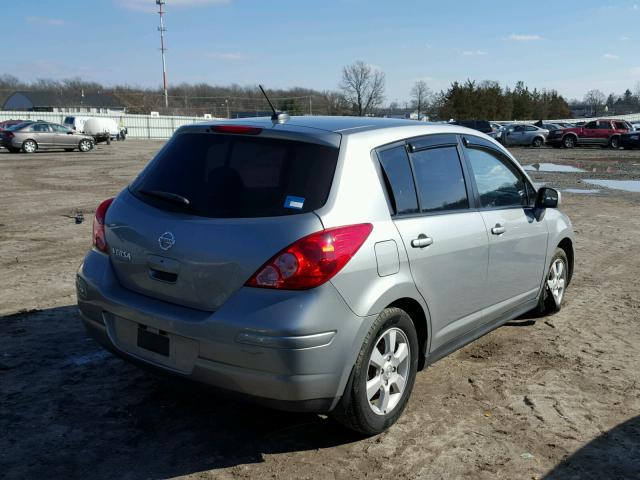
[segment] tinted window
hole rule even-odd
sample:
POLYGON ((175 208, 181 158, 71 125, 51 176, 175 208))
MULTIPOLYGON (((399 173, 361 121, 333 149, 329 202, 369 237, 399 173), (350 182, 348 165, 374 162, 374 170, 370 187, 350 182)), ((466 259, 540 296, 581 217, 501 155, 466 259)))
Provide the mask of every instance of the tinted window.
POLYGON ((386 178, 387 188, 392 201, 395 213, 400 214, 418 213, 418 207, 416 193, 408 157, 404 145, 379 152, 379 158, 386 178))
POLYGON ((324 205, 330 189, 338 157, 338 148, 302 142, 237 135, 223 135, 203 133, 183 133, 174 137, 141 174, 131 186, 131 190, 138 198, 159 208, 177 209, 196 215, 210 217, 255 217, 278 216, 312 211, 324 205), (156 191, 173 193, 188 198, 189 206, 183 207, 144 193, 156 191))
POLYGON ((480 195, 481 206, 487 208, 519 206, 528 205, 527 196, 523 179, 497 157, 485 150, 477 149, 467 149, 468 155, 477 187, 480 195))
POLYGON ((523 132, 525 129, 525 127, 523 126, 515 126, 514 129, 515 132, 523 132))
POLYGON ((420 207, 423 212, 430 212, 442 210, 465 209, 469 206, 461 164, 456 147, 444 147, 424 150, 411 154, 420 201, 420 207))
POLYGON ((585 125, 584 128, 591 129, 595 129, 596 127, 596 122, 594 121, 592 122, 590 122, 585 125))
POLYGON ((527 131, 537 131, 538 129, 536 127, 532 126, 526 126, 525 129, 527 131))
POLYGON ((630 128, 623 122, 615 122, 615 125, 616 129, 623 129, 625 130, 630 128))
POLYGON ((605 130, 609 130, 611 127, 609 122, 600 122, 597 128, 600 129, 605 130))

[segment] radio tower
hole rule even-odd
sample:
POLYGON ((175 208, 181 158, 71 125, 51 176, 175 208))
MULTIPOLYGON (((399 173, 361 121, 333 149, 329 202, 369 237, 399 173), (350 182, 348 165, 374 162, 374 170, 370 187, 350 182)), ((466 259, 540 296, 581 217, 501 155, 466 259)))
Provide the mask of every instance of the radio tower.
POLYGON ((163 90, 165 102, 165 107, 168 108, 168 90, 167 79, 166 66, 165 53, 166 49, 164 43, 164 33, 166 30, 163 23, 163 17, 164 13, 163 7, 166 2, 163 0, 156 0, 156 4, 157 4, 159 8, 160 26, 157 28, 160 33, 162 61, 163 77, 163 90))

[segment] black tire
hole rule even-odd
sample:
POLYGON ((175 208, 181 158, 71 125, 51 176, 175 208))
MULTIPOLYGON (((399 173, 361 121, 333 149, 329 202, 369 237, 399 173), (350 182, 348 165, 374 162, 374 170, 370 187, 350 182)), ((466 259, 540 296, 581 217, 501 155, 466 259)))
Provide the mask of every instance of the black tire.
POLYGON ((412 391, 418 366, 419 351, 417 335, 414 324, 406 312, 398 308, 386 308, 373 323, 362 345, 339 407, 331 415, 343 425, 350 429, 366 435, 374 435, 383 432, 396 422, 402 413, 412 391), (401 330, 407 338, 410 352, 407 358, 409 362, 408 374, 404 390, 400 399, 393 409, 387 414, 377 414, 370 405, 366 387, 367 380, 369 373, 369 362, 373 350, 383 334, 393 328, 401 330))
POLYGON ((25 153, 34 153, 38 150, 38 146, 36 141, 31 139, 28 139, 23 142, 21 150, 25 153))
POLYGON ((566 253, 563 249, 558 247, 555 251, 554 255, 551 260, 545 276, 545 283, 535 312, 540 316, 552 315, 560 311, 562 306, 562 300, 564 297, 564 291, 559 305, 557 303, 553 296, 547 283, 551 273, 551 269, 557 260, 561 260, 564 265, 565 279, 565 290, 569 283, 569 265, 566 253))
POLYGON ((573 148, 575 147, 577 142, 576 141, 575 137, 572 135, 566 135, 562 140, 562 146, 566 148, 573 148))
POLYGON ((619 137, 614 136, 614 137, 611 138, 608 145, 610 149, 618 149, 619 147, 619 137))
POLYGON ((88 152, 93 149, 93 144, 94 143, 89 140, 84 139, 80 141, 78 145, 78 149, 82 152, 88 152))
POLYGON ((537 148, 541 148, 544 143, 544 139, 540 137, 535 137, 532 142, 532 147, 537 148))

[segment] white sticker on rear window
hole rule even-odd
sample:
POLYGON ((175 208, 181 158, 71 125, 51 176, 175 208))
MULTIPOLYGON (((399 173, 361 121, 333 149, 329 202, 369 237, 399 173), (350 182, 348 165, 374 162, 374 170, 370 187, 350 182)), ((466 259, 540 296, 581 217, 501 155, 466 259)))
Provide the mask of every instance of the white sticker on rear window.
POLYGON ((304 205, 305 199, 306 198, 301 197, 291 196, 287 196, 285 200, 284 205, 285 208, 296 209, 302 209, 304 205))

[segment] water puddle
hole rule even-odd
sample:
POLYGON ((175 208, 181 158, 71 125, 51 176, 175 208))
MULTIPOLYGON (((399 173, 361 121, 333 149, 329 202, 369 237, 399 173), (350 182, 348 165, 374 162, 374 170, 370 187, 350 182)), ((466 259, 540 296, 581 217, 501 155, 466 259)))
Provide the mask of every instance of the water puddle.
POLYGON ((564 192, 575 194, 585 194, 587 195, 600 193, 600 189, 588 189, 570 188, 566 188, 568 189, 563 189, 564 192))
POLYGON ((584 182, 603 187, 631 192, 640 192, 640 180, 617 180, 595 179, 586 179, 582 181, 584 182))
POLYGON ((585 172, 585 170, 580 168, 568 165, 563 165, 551 163, 535 163, 537 164, 528 165, 524 166, 524 170, 528 171, 547 172, 585 172))

